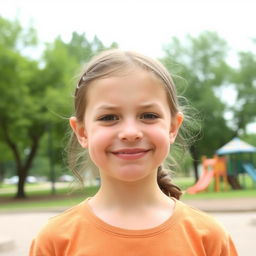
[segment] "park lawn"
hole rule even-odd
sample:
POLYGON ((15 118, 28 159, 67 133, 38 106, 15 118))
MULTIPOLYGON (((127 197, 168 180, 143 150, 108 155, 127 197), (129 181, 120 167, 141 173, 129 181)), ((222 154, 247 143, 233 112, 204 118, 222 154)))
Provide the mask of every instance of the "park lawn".
POLYGON ((224 187, 222 183, 220 187, 221 191, 217 192, 214 191, 214 181, 212 181, 207 189, 207 190, 198 193, 193 195, 186 193, 186 189, 192 186, 193 186, 194 182, 193 178, 185 178, 187 177, 174 179, 173 182, 179 186, 182 190, 184 193, 182 197, 184 199, 214 199, 235 198, 256 198, 256 184, 252 182, 251 178, 247 176, 245 176, 240 180, 240 184, 244 185, 246 189, 238 190, 232 190, 230 186, 229 185, 226 192, 224 189, 224 187))
POLYGON ((85 199, 81 196, 74 197, 70 198, 63 198, 47 196, 50 198, 46 199, 40 199, 36 200, 32 197, 28 199, 18 201, 14 199, 15 200, 10 200, 7 202, 1 203, 0 208, 0 213, 1 211, 5 211, 30 210, 45 210, 43 209, 55 210, 69 208, 81 202, 85 199))
MULTIPOLYGON (((206 199, 214 199, 218 200, 232 198, 256 198, 256 186, 251 181, 247 181, 245 185, 245 189, 237 190, 233 190, 229 185, 225 191, 223 184, 221 184, 220 191, 216 192, 214 190, 214 181, 212 181, 206 190, 200 192, 192 195, 187 193, 186 190, 189 186, 187 188, 187 183, 183 184, 183 185, 186 189, 183 190, 182 200, 183 199, 195 200, 206 199)), ((182 189, 182 184, 181 187, 182 189)))
MULTIPOLYGON (((30 185, 26 187, 27 191, 28 198, 23 200, 14 199, 15 191, 15 187, 12 187, 10 192, 3 193, 0 188, 0 212, 6 211, 39 210, 43 210, 66 209, 71 207, 77 204, 85 199, 94 195, 97 191, 99 187, 87 187, 83 189, 76 189, 72 186, 68 185, 59 187, 56 187, 56 194, 51 196, 51 190, 49 186, 43 189, 42 186, 30 185)), ((175 178, 174 183, 180 186, 184 193, 182 197, 184 199, 213 199, 236 198, 256 198, 256 187, 251 182, 247 183, 246 189, 242 190, 232 190, 230 189, 227 191, 214 192, 213 186, 214 186, 213 182, 209 185, 208 191, 201 192, 194 195, 190 195, 185 192, 187 188, 193 185, 193 178, 175 178)))
POLYGON ((184 199, 215 199, 234 198, 256 198, 256 188, 254 189, 235 190, 222 191, 218 192, 212 191, 205 191, 192 195, 188 194, 185 192, 182 197, 184 199))
POLYGON ((40 185, 38 190, 30 189, 28 188, 26 193, 27 197, 26 199, 14 199, 15 194, 14 192, 0 193, 0 212, 3 211, 29 210, 55 209, 60 209, 69 208, 79 203, 85 199, 94 195, 97 191, 99 187, 87 187, 83 189, 79 188, 72 187, 68 186, 62 187, 56 187, 56 192, 53 196, 50 189, 40 189, 40 185))

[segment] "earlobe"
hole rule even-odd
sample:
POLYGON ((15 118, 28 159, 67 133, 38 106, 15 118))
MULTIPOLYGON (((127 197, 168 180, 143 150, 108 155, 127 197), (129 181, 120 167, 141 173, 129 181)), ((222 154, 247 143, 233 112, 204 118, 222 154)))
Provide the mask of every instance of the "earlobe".
POLYGON ((180 127, 183 121, 183 114, 180 112, 178 112, 174 118, 172 120, 170 132, 169 134, 170 138, 170 143, 172 144, 174 143, 178 133, 180 127))
POLYGON ((83 125, 79 122, 78 121, 76 117, 71 117, 69 120, 70 125, 77 138, 78 141, 81 146, 81 147, 86 148, 87 146, 87 137, 85 129, 83 125))

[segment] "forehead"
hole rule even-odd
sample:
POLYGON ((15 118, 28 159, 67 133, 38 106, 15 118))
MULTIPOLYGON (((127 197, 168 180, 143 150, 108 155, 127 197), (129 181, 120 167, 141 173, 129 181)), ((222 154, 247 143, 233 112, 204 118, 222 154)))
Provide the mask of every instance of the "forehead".
POLYGON ((140 69, 136 69, 131 71, 124 74, 110 76, 105 78, 97 79, 92 82, 88 85, 87 97, 87 102, 89 102, 95 98, 99 98, 103 99, 105 98, 114 99, 124 97, 128 99, 133 97, 148 98, 146 97, 155 98, 163 98, 167 100, 167 95, 165 87, 163 84, 163 82, 150 72, 140 69))

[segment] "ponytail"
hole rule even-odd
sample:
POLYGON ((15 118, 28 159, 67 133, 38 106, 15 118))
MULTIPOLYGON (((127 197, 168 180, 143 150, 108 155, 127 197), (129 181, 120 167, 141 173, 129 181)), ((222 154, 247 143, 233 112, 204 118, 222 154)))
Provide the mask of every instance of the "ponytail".
POLYGON ((158 166, 157 177, 157 181, 160 188, 167 196, 177 198, 175 199, 180 199, 182 192, 180 188, 172 183, 171 180, 170 176, 169 176, 168 172, 163 169, 161 165, 159 168, 158 166))

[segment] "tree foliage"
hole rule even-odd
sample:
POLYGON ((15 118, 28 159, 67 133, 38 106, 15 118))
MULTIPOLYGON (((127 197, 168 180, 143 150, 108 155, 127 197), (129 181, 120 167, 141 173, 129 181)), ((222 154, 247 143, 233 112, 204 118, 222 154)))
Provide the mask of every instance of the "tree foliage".
POLYGON ((164 63, 174 75, 177 86, 180 91, 184 90, 184 95, 188 99, 190 103, 199 113, 201 121, 201 138, 191 145, 190 150, 194 161, 195 177, 198 179, 197 165, 203 155, 212 156, 217 148, 233 135, 231 131, 227 126, 224 116, 225 105, 215 93, 215 89, 225 84, 228 77, 229 67, 225 60, 227 53, 228 47, 225 41, 220 38, 215 32, 205 32, 197 37, 187 36, 184 42, 177 38, 173 38, 170 44, 165 47, 165 56, 162 60, 164 63), (186 88, 184 89, 184 78, 186 82, 186 88), (183 79, 178 78, 183 76, 183 79))
POLYGON ((34 85, 34 81, 35 75, 38 71, 38 63, 25 57, 19 52, 22 47, 34 46, 35 37, 34 33, 30 34, 33 30, 26 31, 21 28, 17 21, 13 22, 7 21, 0 17, 1 28, 0 35, 1 40, 0 45, 0 93, 2 98, 0 104, 0 139, 11 149, 16 165, 17 173, 20 178, 17 195, 24 196, 23 189, 26 176, 38 149, 39 142, 43 129, 37 114, 40 109, 40 104, 33 104, 36 100, 35 97, 30 97, 33 90, 29 85, 34 85), (31 35, 27 39, 27 34, 31 35))
MULTIPOLYGON (((88 40, 86 34, 74 32, 69 42, 64 41, 58 36, 53 42, 47 43, 41 57, 35 60, 28 57, 23 53, 28 50, 32 51, 38 40, 34 28, 22 28, 18 21, 8 21, 0 16, 0 93, 1 97, 0 106, 0 148, 2 152, 0 158, 0 177, 3 172, 3 164, 11 160, 15 162, 16 172, 19 177, 19 182, 16 196, 20 198, 25 197, 24 184, 27 176, 32 168, 34 159, 40 153, 39 163, 45 163, 45 159, 50 156, 54 163, 60 165, 62 159, 63 143, 68 125, 67 119, 72 113, 72 95, 77 78, 74 74, 79 74, 81 66, 94 55, 101 50, 118 47, 116 43, 106 46, 95 36, 92 40, 88 40), (52 143, 49 143, 49 135, 51 135, 52 143)), ((199 114, 201 121, 201 138, 191 145, 190 151, 194 161, 195 177, 198 178, 197 165, 202 155, 212 156, 217 148, 223 145, 240 130, 245 131, 248 123, 255 121, 256 79, 255 71, 256 65, 256 55, 251 52, 239 52, 240 64, 238 68, 231 68, 226 61, 228 50, 228 44, 214 32, 205 32, 196 37, 188 36, 183 40, 174 37, 164 49, 165 56, 162 61, 174 76, 180 94, 184 95, 198 112, 194 114, 192 107, 189 114, 192 119, 199 114), (238 94, 236 105, 232 107, 234 118, 234 126, 231 130, 224 117, 226 107, 216 92, 218 88, 222 88, 227 84, 233 84, 238 94)), ((198 131, 198 125, 189 129, 198 131)))
POLYGON ((237 135, 240 132, 246 133, 246 127, 248 124, 256 121, 256 113, 255 109, 256 95, 256 54, 252 52, 239 52, 239 66, 237 69, 233 69, 232 77, 232 81, 235 85, 237 93, 237 101, 235 106, 233 106, 234 117, 234 121, 237 135))
MULTIPOLYGON (((74 83, 73 77, 81 63, 97 52, 107 48, 96 36, 91 42, 86 39, 85 34, 81 34, 73 33, 72 37, 70 42, 66 43, 58 36, 53 43, 48 43, 41 60, 33 60, 27 57, 22 54, 28 47, 32 47, 36 41, 36 36, 32 28, 27 29, 23 29, 17 21, 12 22, 0 17, 0 91, 1 96, 0 107, 0 138, 2 142, 9 147, 12 152, 14 160, 16 164, 16 170, 19 180, 17 192, 16 196, 20 198, 25 197, 24 185, 25 181, 39 148, 40 142, 44 135, 51 130, 52 137, 54 138, 53 151, 57 152, 60 148, 60 144, 66 132, 66 123, 62 120, 69 116, 71 112, 71 90, 70 85, 74 83)), ((59 152, 54 160, 58 161, 62 158, 59 152)), ((114 44, 109 47, 116 46, 114 44)))

